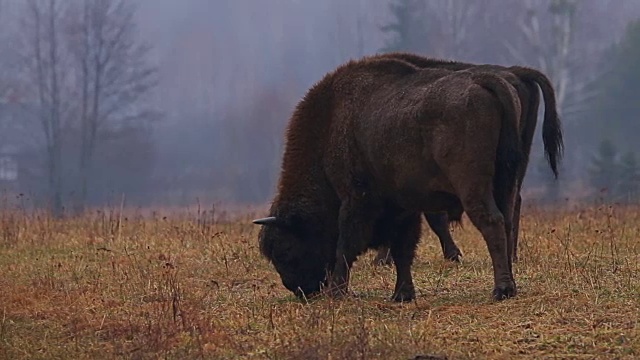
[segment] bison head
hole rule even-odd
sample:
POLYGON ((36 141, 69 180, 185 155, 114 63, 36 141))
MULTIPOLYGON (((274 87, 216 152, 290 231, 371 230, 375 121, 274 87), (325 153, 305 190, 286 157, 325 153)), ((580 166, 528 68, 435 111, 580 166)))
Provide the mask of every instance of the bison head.
POLYGON ((262 225, 259 235, 259 241, 261 253, 272 262, 279 275, 284 286, 299 298, 308 297, 320 291, 321 287, 325 282, 327 270, 331 264, 335 262, 330 255, 331 251, 328 247, 328 241, 321 241, 320 235, 321 231, 314 231, 312 223, 296 216, 273 216, 254 220, 254 224, 262 225))

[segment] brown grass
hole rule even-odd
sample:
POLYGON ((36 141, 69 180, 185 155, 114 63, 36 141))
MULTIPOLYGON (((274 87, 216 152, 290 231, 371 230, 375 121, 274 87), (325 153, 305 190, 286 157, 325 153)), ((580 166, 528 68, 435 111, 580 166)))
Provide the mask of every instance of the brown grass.
POLYGON ((260 257, 257 248, 257 227, 246 221, 219 223, 199 218, 122 217, 115 212, 98 212, 80 219, 58 221, 42 216, 3 212, 0 217, 0 359, 192 358, 319 359, 409 359, 421 354, 452 359, 499 358, 632 358, 640 356, 640 334, 638 322, 640 311, 640 208, 599 208, 559 212, 525 211, 521 236, 521 260, 515 268, 520 293, 516 298, 498 303, 490 301, 492 278, 488 251, 477 231, 467 221, 464 229, 454 228, 454 236, 466 256, 462 265, 454 265, 441 260, 441 251, 434 235, 425 230, 414 269, 419 298, 410 304, 396 304, 389 301, 395 276, 393 269, 371 267, 372 251, 357 262, 352 287, 360 296, 337 301, 322 299, 303 305, 282 286, 272 266, 260 257))

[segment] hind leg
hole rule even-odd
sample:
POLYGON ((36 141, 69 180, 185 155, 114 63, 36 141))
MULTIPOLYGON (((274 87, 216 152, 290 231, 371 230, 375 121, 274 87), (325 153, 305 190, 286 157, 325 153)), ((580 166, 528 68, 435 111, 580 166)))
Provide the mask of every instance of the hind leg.
POLYGON ((520 194, 518 193, 515 203, 514 207, 513 216, 513 225, 511 234, 513 241, 513 245, 512 262, 518 262, 517 246, 518 246, 519 233, 520 213, 522 200, 520 194))
POLYGON ((449 177, 462 204, 463 209, 467 214, 472 223, 481 233, 486 243, 491 258, 494 275, 494 282, 493 297, 497 300, 501 300, 515 296, 517 292, 511 264, 512 245, 510 243, 508 233, 512 230, 511 222, 513 218, 513 196, 515 187, 510 185, 508 181, 495 182, 487 169, 491 169, 491 164, 484 164, 477 162, 472 165, 452 167, 448 169, 449 177), (469 181, 470 176, 475 181, 469 181), (501 188, 500 183, 505 184, 501 188))
MULTIPOLYGON (((512 227, 514 200, 516 186, 505 178, 494 180, 493 176, 487 176, 487 173, 469 166, 466 171, 478 174, 473 182, 469 182, 467 176, 459 176, 465 171, 463 167, 455 169, 451 169, 453 184, 456 189, 464 209, 472 223, 481 233, 486 243, 491 258, 494 275, 494 283, 493 296, 496 301, 512 297, 517 294, 516 286, 512 271, 511 260, 511 247, 508 235, 512 227)), ((480 163, 474 163, 482 169, 480 163)))
POLYGON ((508 253, 507 238, 505 228, 505 218, 494 201, 493 196, 486 195, 479 197, 469 197, 462 202, 471 221, 474 225, 481 233, 486 242, 491 257, 494 273, 494 282, 493 297, 497 300, 501 300, 515 296, 517 292, 515 282, 512 273, 508 253))
POLYGON ((505 227, 505 231, 507 239, 507 249, 509 270, 512 271, 513 258, 515 245, 514 232, 515 207, 517 200, 517 187, 515 183, 509 183, 505 181, 498 181, 495 186, 494 195, 495 201, 498 208, 504 217, 505 227))
POLYGON ((438 236, 442 249, 444 258, 458 263, 462 254, 452 238, 449 227, 449 219, 447 213, 443 212, 441 213, 424 213, 425 218, 432 231, 438 236))

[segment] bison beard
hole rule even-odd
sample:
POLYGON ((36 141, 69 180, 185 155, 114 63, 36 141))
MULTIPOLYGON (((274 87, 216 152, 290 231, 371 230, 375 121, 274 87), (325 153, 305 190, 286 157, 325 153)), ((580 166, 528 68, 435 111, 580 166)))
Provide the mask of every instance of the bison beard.
MULTIPOLYGON (((562 134, 556 106, 555 92, 548 78, 537 70, 518 66, 508 67, 496 65, 479 65, 439 59, 430 58, 408 53, 387 53, 371 57, 382 59, 386 58, 403 60, 417 67, 425 69, 445 69, 455 71, 464 70, 485 72, 490 71, 500 75, 512 85, 517 91, 521 107, 520 135, 522 142, 523 159, 517 171, 518 191, 512 223, 512 229, 507 234, 513 244, 513 261, 517 261, 518 256, 517 251, 521 202, 520 190, 526 173, 530 151, 537 122, 539 102, 538 86, 541 89, 545 103, 545 115, 544 128, 547 135, 544 138, 545 153, 553 171, 557 177, 557 160, 562 150, 562 134)), ((452 237, 449 228, 449 222, 459 222, 462 214, 455 214, 455 217, 450 217, 445 213, 425 213, 424 216, 429 226, 439 239, 444 259, 458 262, 462 254, 452 237)), ((377 253, 374 264, 391 264, 393 259, 387 246, 382 246, 377 253)))
POLYGON ((427 69, 422 70, 402 60, 366 58, 343 65, 316 84, 298 105, 289 123, 283 165, 276 196, 270 208, 270 217, 254 221, 262 225, 259 238, 261 252, 274 264, 286 288, 300 296, 310 296, 327 284, 333 295, 344 295, 348 288, 349 270, 357 257, 369 248, 388 246, 395 261, 397 276, 393 298, 399 302, 415 298, 411 268, 420 232, 420 215, 424 212, 447 212, 450 216, 465 211, 486 240, 494 269, 494 298, 499 300, 516 295, 516 287, 511 268, 511 246, 506 239, 518 190, 517 171, 523 159, 519 129, 520 104, 513 88, 499 76, 489 73, 427 69))

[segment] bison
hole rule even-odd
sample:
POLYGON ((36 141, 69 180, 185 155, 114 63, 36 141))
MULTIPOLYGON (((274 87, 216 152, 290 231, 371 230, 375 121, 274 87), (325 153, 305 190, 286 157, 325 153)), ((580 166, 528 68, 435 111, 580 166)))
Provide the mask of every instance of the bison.
MULTIPOLYGON (((411 268, 420 234, 421 213, 445 212, 450 216, 465 211, 487 243, 494 272, 493 297, 498 300, 514 296, 517 292, 511 266, 511 245, 507 240, 518 188, 517 171, 524 159, 520 134, 520 102, 514 88, 501 77, 491 72, 419 68, 401 59, 366 58, 342 65, 313 86, 296 107, 287 127, 285 152, 277 192, 266 218, 253 220, 262 226, 258 235, 261 253, 273 263, 285 287, 300 297, 313 295, 326 286, 336 295, 344 295, 348 289, 350 268, 357 257, 369 248, 388 246, 394 259, 397 274, 393 300, 408 301, 415 297, 411 268)), ((545 134, 545 151, 552 164, 556 163, 559 144, 545 134)))
MULTIPOLYGON (((514 210, 513 228, 510 233, 513 243, 513 261, 517 261, 517 250, 521 202, 520 190, 526 173, 530 151, 536 126, 539 103, 538 86, 542 92, 545 103, 545 125, 543 136, 558 144, 558 150, 562 150, 562 135, 558 124, 559 120, 556 105, 555 93, 549 79, 542 73, 535 69, 520 67, 507 67, 496 65, 480 65, 440 59, 429 58, 409 53, 396 52, 376 55, 375 58, 390 58, 403 60, 421 68, 438 68, 451 70, 492 71, 500 75, 512 85, 517 91, 521 106, 521 119, 520 136, 522 141, 523 159, 518 170, 518 193, 514 210), (550 139, 556 135, 557 139, 550 139)), ((462 254, 452 237, 448 225, 450 221, 459 222, 462 214, 457 214, 452 218, 448 217, 446 213, 423 213, 429 226, 439 239, 445 260, 458 261, 462 254)), ((392 258, 388 247, 383 246, 378 251, 373 264, 391 264, 392 258)), ((557 178, 557 165, 552 154, 550 158, 553 173, 557 178)))

